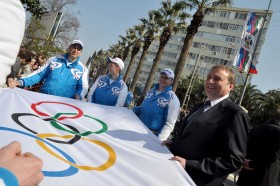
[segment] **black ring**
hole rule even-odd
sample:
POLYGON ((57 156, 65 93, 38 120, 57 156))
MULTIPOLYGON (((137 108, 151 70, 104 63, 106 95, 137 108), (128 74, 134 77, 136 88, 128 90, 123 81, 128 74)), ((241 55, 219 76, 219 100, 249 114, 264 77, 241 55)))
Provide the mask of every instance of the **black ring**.
MULTIPOLYGON (((17 124, 25 129, 30 132, 34 134, 38 134, 38 133, 27 127, 22 123, 20 122, 19 117, 24 116, 34 116, 41 119, 45 121, 51 121, 55 119, 49 118, 43 119, 40 117, 34 114, 26 113, 15 113, 11 115, 12 118, 17 124)), ((54 140, 56 139, 45 138, 48 140, 56 143, 67 144, 74 144, 76 142, 80 140, 81 136, 77 135, 73 135, 75 136, 70 140, 68 141, 54 140)), ((79 133, 78 129, 70 125, 64 124, 60 122, 58 123, 60 123, 65 126, 74 131, 77 133, 79 133)), ((59 121, 55 121, 57 122, 59 121)))

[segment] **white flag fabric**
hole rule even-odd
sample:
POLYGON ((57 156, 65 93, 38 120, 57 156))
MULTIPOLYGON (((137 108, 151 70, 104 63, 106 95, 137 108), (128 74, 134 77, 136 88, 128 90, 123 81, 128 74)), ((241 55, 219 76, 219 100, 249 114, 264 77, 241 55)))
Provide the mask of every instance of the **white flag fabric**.
POLYGON ((186 185, 196 185, 177 161, 168 160, 173 156, 166 147, 162 146, 160 142, 155 135, 150 132, 131 110, 125 108, 121 108, 99 105, 81 101, 38 93, 32 92, 17 88, 11 89, 0 89, 0 103, 1 107, 0 128, 0 148, 15 140, 21 142, 22 146, 22 152, 29 151, 40 157, 43 161, 43 167, 44 179, 40 185, 45 186, 53 185, 82 186, 122 185, 144 186, 153 185, 157 186, 186 185))

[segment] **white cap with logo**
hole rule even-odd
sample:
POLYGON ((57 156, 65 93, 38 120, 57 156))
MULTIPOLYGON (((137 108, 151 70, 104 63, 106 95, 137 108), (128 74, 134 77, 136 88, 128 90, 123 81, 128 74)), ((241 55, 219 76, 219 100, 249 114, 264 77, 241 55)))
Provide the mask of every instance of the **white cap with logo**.
POLYGON ((118 64, 118 65, 120 68, 120 70, 123 70, 124 68, 124 63, 121 59, 116 57, 117 58, 110 58, 108 55, 107 60, 107 62, 112 62, 118 64))
POLYGON ((171 69, 167 68, 165 69, 163 69, 160 73, 160 74, 164 73, 168 78, 170 78, 174 79, 174 75, 175 76, 173 71, 171 69))
POLYGON ((79 40, 74 40, 71 44, 71 45, 78 44, 83 48, 83 43, 79 40))

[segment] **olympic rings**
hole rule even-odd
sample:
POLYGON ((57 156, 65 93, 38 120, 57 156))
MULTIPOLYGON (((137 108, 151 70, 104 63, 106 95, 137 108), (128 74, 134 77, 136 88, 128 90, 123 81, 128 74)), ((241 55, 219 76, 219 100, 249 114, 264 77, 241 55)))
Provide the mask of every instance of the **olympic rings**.
POLYGON ((12 118, 17 124, 25 129, 30 132, 36 135, 36 136, 27 133, 12 129, 9 130, 20 133, 36 138, 35 139, 38 145, 50 154, 62 161, 70 165, 70 168, 67 169, 67 172, 64 171, 48 172, 45 171, 45 176, 51 176, 55 177, 64 176, 70 176, 78 172, 78 169, 85 170, 90 170, 103 171, 111 167, 115 163, 116 159, 116 154, 114 150, 107 144, 103 142, 96 140, 86 138, 81 136, 87 136, 91 134, 98 134, 108 131, 108 126, 104 122, 98 119, 88 115, 84 115, 83 111, 79 108, 75 106, 61 102, 43 101, 41 102, 31 104, 31 108, 38 116, 33 114, 25 113, 16 113, 12 114, 12 118), (61 150, 54 146, 49 142, 43 139, 45 138, 48 140, 56 143, 67 144, 73 144, 79 140, 82 139, 101 147, 109 154, 108 158, 106 162, 99 166, 93 167, 94 166, 77 165, 75 161, 71 157, 61 150), (30 128, 21 123, 19 119, 22 116, 34 116, 41 119, 45 121, 49 121, 52 126, 56 128, 65 132, 71 133, 70 135, 66 135, 62 136, 55 134, 39 134, 30 128), (92 119, 98 122, 103 127, 99 130, 94 132, 92 131, 88 131, 81 133, 73 126, 63 123, 59 120, 63 120, 67 118, 73 119, 79 118, 83 116, 92 119), (50 103, 66 105, 76 109, 79 113, 58 113, 53 116, 51 116, 48 114, 37 110, 37 106, 38 106, 44 103, 50 103), (63 141, 55 139, 49 139, 53 137, 54 138, 61 138, 66 139, 73 138, 69 141, 63 141), (63 157, 54 152, 47 145, 52 147, 65 157, 63 157), (49 116, 49 118, 42 118, 39 116, 49 116))
POLYGON ((65 103, 61 102, 60 102, 44 101, 36 103, 33 103, 31 106, 32 110, 34 110, 34 112, 41 116, 49 116, 48 114, 38 111, 36 107, 39 105, 43 104, 44 103, 53 103, 65 105, 75 108, 78 112, 79 113, 75 116, 71 117, 67 117, 67 116, 59 118, 60 115, 56 114, 53 118, 59 120, 63 120, 67 118, 69 118, 73 119, 81 117, 83 115, 83 111, 79 108, 75 106, 65 103))
MULTIPOLYGON (((12 119, 20 126, 34 134, 36 134, 38 133, 34 131, 23 124, 19 121, 19 117, 24 116, 34 116, 39 118, 41 119, 43 119, 38 116, 33 114, 25 113, 16 113, 12 114, 12 119)), ((68 144, 73 144, 78 141, 81 137, 82 136, 76 135, 71 139, 71 140, 67 142, 68 141, 60 141, 52 139, 46 138, 49 140, 57 143, 68 144)), ((69 125, 63 124, 64 125, 71 129, 77 133, 79 133, 79 131, 74 127, 69 125)), ((42 120, 49 120, 49 118, 45 119, 42 120)), ((52 118, 51 120, 53 120, 52 118)))
MULTIPOLYGON (((37 142, 39 141, 50 146, 56 150, 66 158, 67 160, 68 161, 72 163, 76 163, 74 159, 73 159, 67 154, 63 151, 55 146, 49 142, 36 136, 25 132, 10 128, 2 127, 0 125, 0 130, 2 130, 14 132, 21 134, 23 134, 27 136, 35 138, 37 142)), ((75 167, 70 165, 69 168, 62 171, 42 171, 44 175, 44 176, 55 177, 60 177, 71 176, 77 173, 79 169, 75 167)))
MULTIPOLYGON (((45 150, 52 155, 61 160, 71 165, 72 166, 82 170, 90 170, 103 171, 107 169, 113 165, 115 163, 116 159, 116 154, 112 148, 108 145, 107 144, 97 140, 93 140, 85 138, 81 138, 83 139, 100 146, 102 147, 108 152, 109 156, 108 160, 103 164, 102 165, 97 167, 87 166, 82 166, 65 159, 60 156, 56 154, 52 151, 40 140, 36 139, 36 142, 45 150)), ((71 135, 60 136, 55 134, 38 134, 36 135, 40 138, 55 137, 67 138, 71 138, 71 135)))

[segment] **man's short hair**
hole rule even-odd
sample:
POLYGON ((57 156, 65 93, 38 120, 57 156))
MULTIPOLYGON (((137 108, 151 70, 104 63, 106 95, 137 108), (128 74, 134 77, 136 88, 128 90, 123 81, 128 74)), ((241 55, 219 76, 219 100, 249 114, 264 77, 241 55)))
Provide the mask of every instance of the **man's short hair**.
POLYGON ((216 65, 218 66, 214 66, 210 69, 212 70, 216 70, 218 69, 226 71, 229 75, 228 80, 230 83, 234 85, 236 81, 236 77, 234 71, 230 68, 224 65, 216 65))

